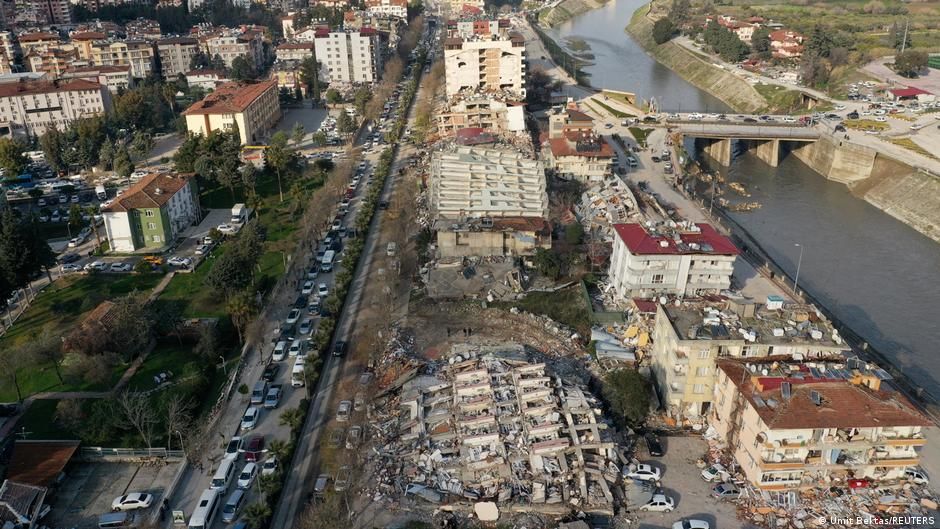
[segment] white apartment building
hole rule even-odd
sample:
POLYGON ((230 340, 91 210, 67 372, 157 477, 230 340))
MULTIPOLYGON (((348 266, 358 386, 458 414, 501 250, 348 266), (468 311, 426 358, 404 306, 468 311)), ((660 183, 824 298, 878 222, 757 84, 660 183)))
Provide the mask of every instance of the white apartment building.
POLYGON ((365 0, 366 11, 372 14, 382 14, 404 19, 407 18, 407 0, 365 0))
POLYGON ((189 71, 192 58, 199 52, 201 48, 198 40, 191 37, 172 37, 157 41, 156 45, 161 65, 163 75, 168 81, 176 77, 181 73, 185 73, 189 71))
POLYGON ((226 66, 231 69, 234 59, 240 56, 246 56, 253 64, 256 70, 260 71, 264 65, 263 40, 261 33, 254 31, 229 30, 219 35, 214 35, 205 39, 205 51, 211 58, 219 54, 226 66))
POLYGON ((761 361, 720 360, 714 396, 716 404, 709 420, 750 484, 762 491, 805 489, 826 490, 833 482, 844 483, 849 479, 871 479, 875 488, 882 481, 905 479, 905 470, 919 466, 921 453, 927 442, 923 430, 935 424, 895 389, 889 386, 890 375, 876 366, 853 359, 836 362, 788 362, 771 359, 761 361))
POLYGON ((363 28, 358 31, 322 31, 317 33, 314 40, 316 56, 321 65, 323 76, 329 83, 345 84, 377 82, 381 74, 384 57, 384 42, 381 34, 373 28, 363 28))
POLYGON ((476 36, 465 39, 457 37, 448 37, 444 42, 446 93, 450 98, 463 90, 498 92, 511 92, 521 99, 525 97, 525 42, 523 37, 516 33, 508 33, 506 38, 498 35, 476 36))
POLYGON ((623 301, 634 297, 648 298, 660 295, 695 296, 718 293, 729 288, 734 261, 739 251, 728 238, 718 233, 711 225, 688 223, 674 228, 664 227, 648 227, 638 224, 614 224, 615 235, 608 275, 617 297, 623 301))
POLYGON ((126 41, 104 42, 94 42, 92 49, 92 62, 99 66, 130 66, 132 76, 136 78, 145 78, 153 73, 155 69, 155 51, 152 43, 139 40, 128 40, 126 41))
POLYGON ((472 127, 481 128, 497 134, 516 135, 522 136, 526 134, 524 103, 510 100, 505 100, 486 94, 475 94, 449 105, 437 112, 438 126, 439 133, 446 136, 455 135, 459 130, 472 127))
POLYGON ((131 74, 130 66, 89 66, 69 68, 63 72, 60 78, 65 79, 82 79, 97 83, 107 87, 110 92, 116 93, 120 90, 125 90, 133 85, 133 77, 131 74))
POLYGON ((310 57, 314 56, 314 51, 315 45, 311 42, 300 42, 296 43, 284 43, 277 46, 276 51, 276 59, 280 61, 301 61, 310 57))
POLYGON ((100 84, 81 79, 76 79, 65 81, 31 81, 23 79, 16 82, 0 84, 0 126, 8 127, 13 135, 22 135, 41 136, 52 124, 63 130, 72 120, 103 114, 111 109, 111 100, 109 91, 100 84))

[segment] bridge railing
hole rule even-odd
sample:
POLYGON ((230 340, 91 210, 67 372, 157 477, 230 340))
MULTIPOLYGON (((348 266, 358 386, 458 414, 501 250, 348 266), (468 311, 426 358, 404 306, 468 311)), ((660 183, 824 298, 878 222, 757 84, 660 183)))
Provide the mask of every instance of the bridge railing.
POLYGON ((678 125, 681 132, 686 133, 721 136, 764 136, 776 138, 818 138, 821 134, 812 128, 797 124, 744 125, 723 123, 704 123, 697 121, 688 122, 684 121, 680 122, 670 122, 670 125, 678 125))

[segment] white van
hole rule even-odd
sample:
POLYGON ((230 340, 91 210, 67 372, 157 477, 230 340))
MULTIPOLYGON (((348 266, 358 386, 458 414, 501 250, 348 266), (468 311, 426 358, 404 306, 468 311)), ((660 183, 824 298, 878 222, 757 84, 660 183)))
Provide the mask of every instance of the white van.
POLYGON ((190 529, 209 529, 219 508, 219 490, 206 489, 200 496, 196 507, 191 515, 188 527, 190 529))
POLYGON ((292 342, 287 354, 291 357, 302 356, 303 344, 302 340, 296 339, 292 342))
POLYGON ((275 361, 280 361, 284 359, 287 353, 288 345, 286 341, 279 341, 276 345, 273 351, 272 360, 275 361))
POLYGON ((291 383, 292 387, 303 387, 305 384, 305 379, 304 364, 303 359, 297 359, 300 360, 294 363, 291 374, 291 383))
POLYGON ((210 483, 210 490, 218 490, 223 494, 227 491, 235 472, 235 467, 234 460, 228 459, 227 460, 223 460, 212 479, 210 483))

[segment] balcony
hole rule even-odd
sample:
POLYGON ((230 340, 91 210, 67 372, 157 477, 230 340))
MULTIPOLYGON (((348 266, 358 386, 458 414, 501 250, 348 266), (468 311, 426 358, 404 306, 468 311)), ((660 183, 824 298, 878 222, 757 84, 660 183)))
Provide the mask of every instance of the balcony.
POLYGON ((796 470, 801 469, 806 465, 806 461, 802 458, 796 456, 776 458, 769 460, 762 456, 759 465, 761 469, 765 471, 780 470, 796 470))

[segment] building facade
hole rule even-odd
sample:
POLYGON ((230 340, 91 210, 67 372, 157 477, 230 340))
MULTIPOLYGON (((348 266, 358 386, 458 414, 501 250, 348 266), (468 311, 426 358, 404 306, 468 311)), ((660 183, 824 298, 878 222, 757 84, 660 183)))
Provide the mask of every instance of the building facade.
POLYGON ((31 81, 23 79, 16 82, 0 84, 0 125, 8 127, 13 135, 41 136, 50 126, 56 126, 62 131, 72 120, 104 114, 111 110, 111 100, 109 90, 100 84, 80 79, 57 81, 31 81))
POLYGON ((407 18, 407 0, 365 0, 365 10, 371 14, 381 14, 403 19, 407 18))
POLYGON ((869 479, 877 482, 904 478, 905 470, 916 467, 920 461, 920 451, 926 444, 923 430, 934 424, 896 390, 888 386, 889 375, 875 366, 853 359, 838 362, 720 361, 714 399, 717 403, 710 423, 729 448, 740 469, 752 485, 763 492, 805 488, 826 489, 834 480, 869 479))
POLYGON ((444 40, 444 49, 446 92, 449 97, 455 96, 463 90, 493 92, 510 92, 522 100, 525 96, 525 40, 520 34, 508 32, 504 35, 475 36, 470 38, 450 37, 444 40))
POLYGON ((155 58, 156 54, 152 43, 139 40, 126 40, 128 41, 98 42, 93 45, 92 52, 92 62, 99 66, 129 66, 132 76, 136 78, 145 78, 155 73, 155 58))
POLYGON ((221 34, 205 38, 205 51, 211 57, 220 56, 227 68, 231 68, 236 57, 245 56, 253 65, 256 71, 260 71, 264 65, 263 37, 260 32, 252 31, 229 30, 221 34))
POLYGON ((325 79, 331 83, 344 84, 373 83, 378 81, 382 70, 385 49, 383 36, 377 31, 371 28, 363 28, 358 31, 322 31, 317 33, 314 40, 316 56, 321 66, 325 79))
POLYGON ((277 83, 274 79, 252 83, 234 82, 221 85, 203 99, 195 103, 183 112, 186 120, 187 128, 190 133, 204 135, 216 130, 229 131, 237 128, 242 144, 253 144, 262 140, 266 132, 277 123, 281 116, 277 83))
POLYGON ((720 234, 709 224, 687 224, 675 227, 645 227, 639 224, 616 224, 610 265, 608 274, 618 299, 625 300, 635 297, 646 298, 662 295, 690 296, 695 297, 707 294, 715 294, 730 287, 734 261, 739 251, 729 239, 720 234))
POLYGON ((190 37, 172 37, 157 41, 156 46, 161 65, 163 76, 168 80, 176 77, 182 73, 184 74, 190 70, 190 66, 192 59, 201 49, 198 39, 190 37))
POLYGON ((459 130, 472 127, 484 129, 497 134, 520 135, 526 135, 524 103, 508 100, 501 100, 495 97, 481 94, 468 97, 447 105, 445 109, 437 113, 438 125, 438 131, 443 136, 452 136, 459 130))
POLYGON ((110 249, 117 252, 131 252, 144 248, 163 248, 173 241, 181 232, 199 220, 200 212, 195 180, 192 175, 174 175, 166 173, 153 173, 146 176, 106 206, 101 209, 110 249))
POLYGON ((315 50, 314 42, 303 42, 301 43, 286 43, 278 45, 276 49, 276 59, 279 61, 300 61, 314 56, 315 50))
POLYGON ((83 67, 68 68, 59 76, 63 79, 84 79, 107 87, 111 93, 116 93, 120 90, 125 90, 134 85, 134 80, 130 70, 130 66, 87 66, 83 67))

